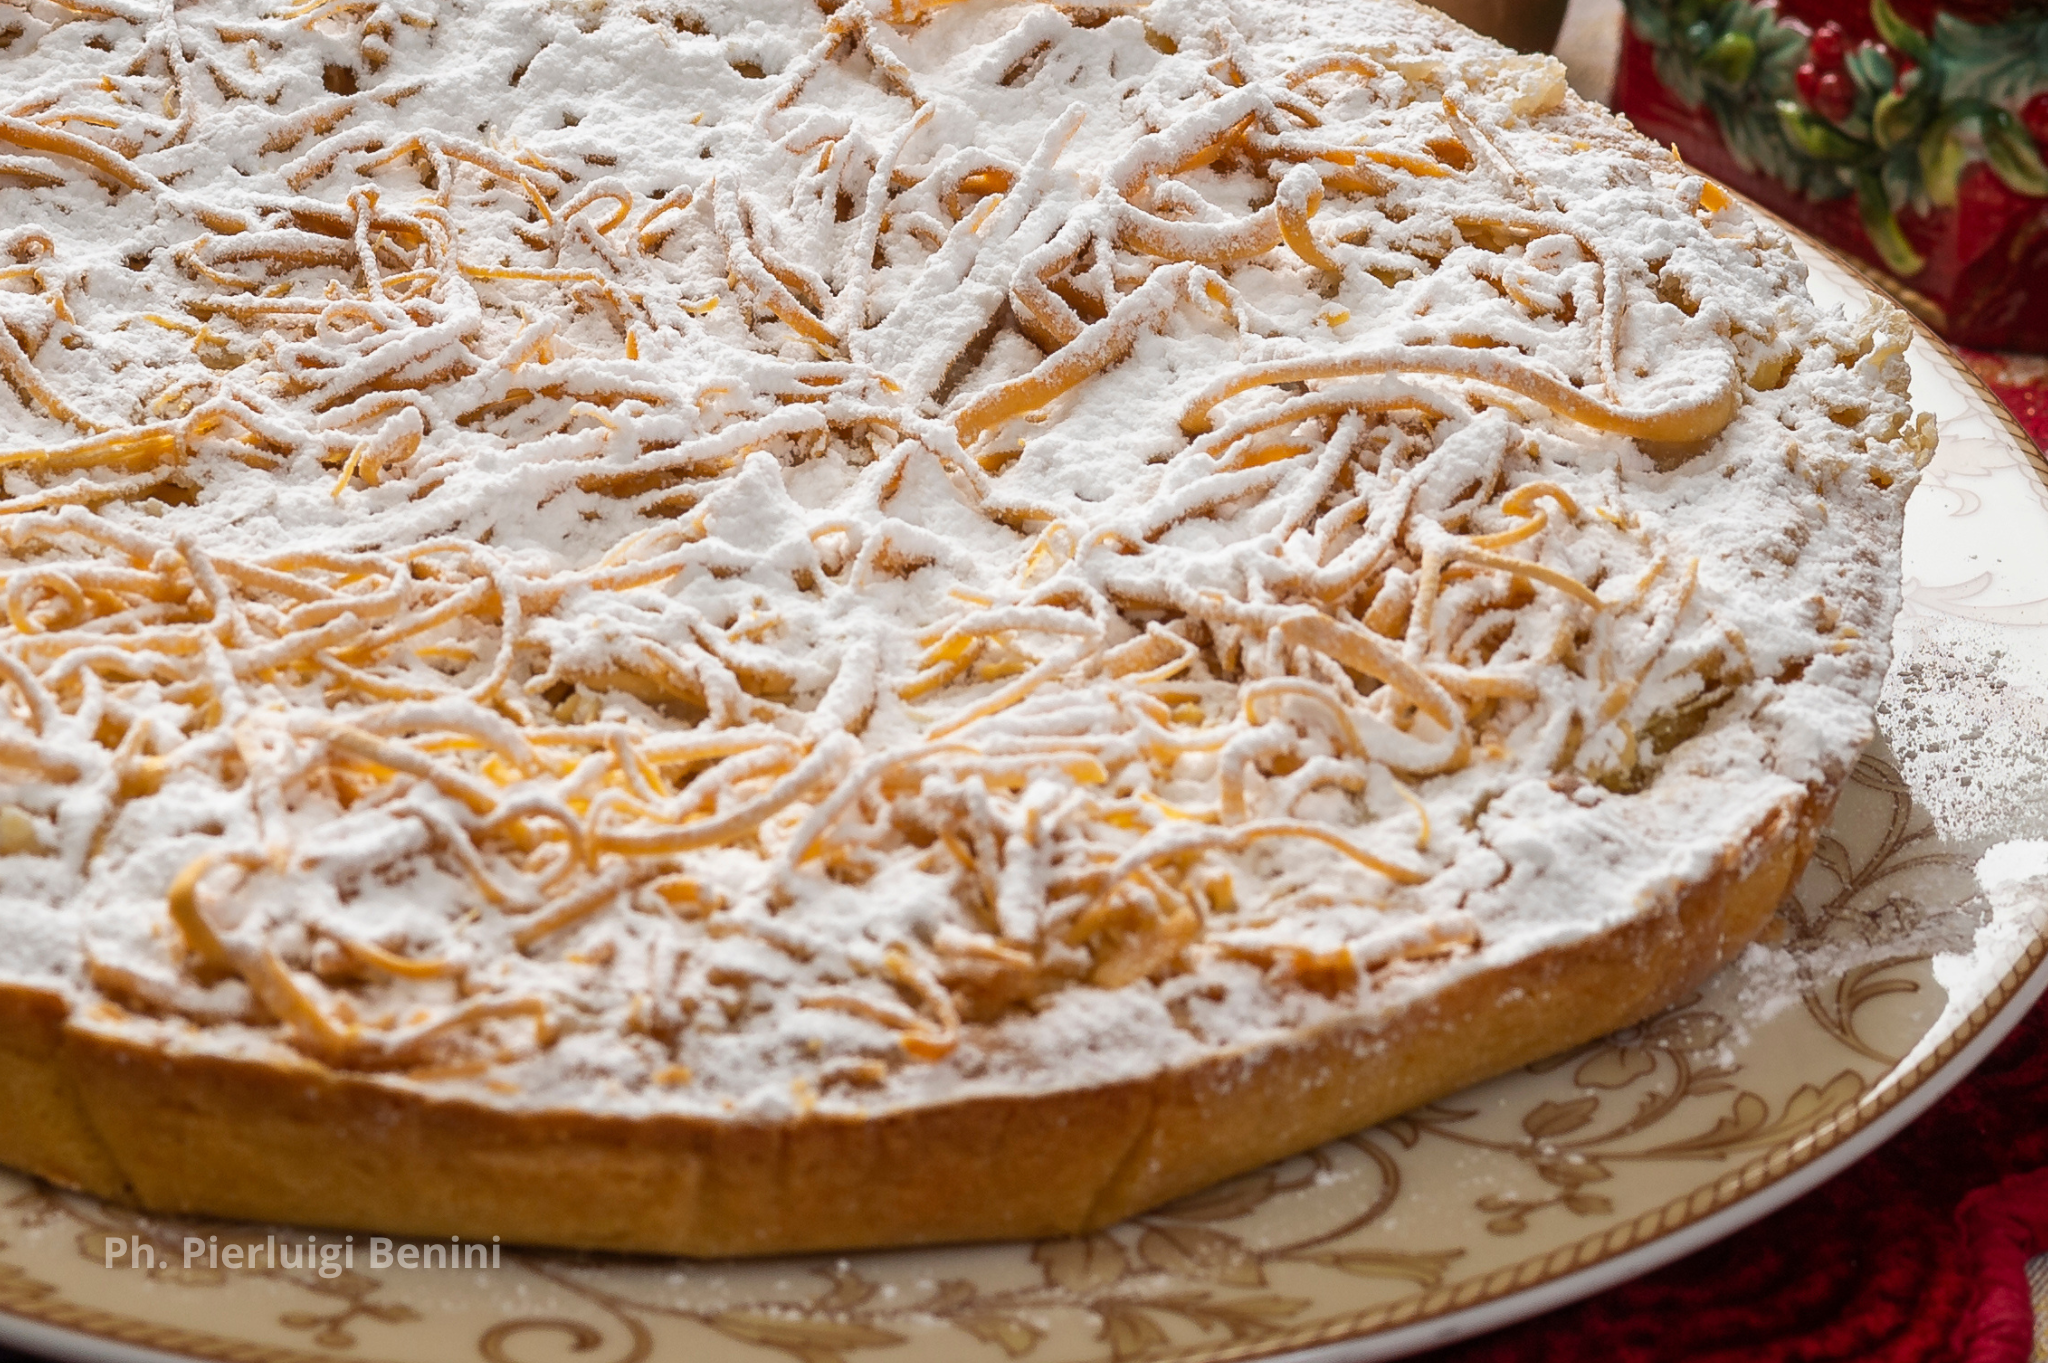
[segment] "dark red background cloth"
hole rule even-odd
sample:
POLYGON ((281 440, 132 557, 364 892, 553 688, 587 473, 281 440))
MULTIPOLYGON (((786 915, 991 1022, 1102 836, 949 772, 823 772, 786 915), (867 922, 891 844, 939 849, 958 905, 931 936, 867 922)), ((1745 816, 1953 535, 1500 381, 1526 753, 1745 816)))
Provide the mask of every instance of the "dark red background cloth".
POLYGON ((1956 347, 1956 351, 1987 383, 2032 435, 2037 444, 2048 451, 2048 357, 1992 353, 1956 347))

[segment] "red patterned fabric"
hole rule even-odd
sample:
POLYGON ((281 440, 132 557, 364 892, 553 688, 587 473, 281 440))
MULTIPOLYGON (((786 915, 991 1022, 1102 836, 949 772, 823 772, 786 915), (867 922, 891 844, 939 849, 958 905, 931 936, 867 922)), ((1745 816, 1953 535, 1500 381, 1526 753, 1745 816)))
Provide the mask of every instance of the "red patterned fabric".
POLYGON ((2048 358, 1983 352, 1958 347, 1958 353, 1980 374, 2031 433, 2037 444, 2048 450, 2048 358))
POLYGON ((2048 55, 2036 52, 2044 14, 2039 0, 1633 0, 1610 104, 1647 136, 1677 148, 1687 161, 1886 277, 1895 293, 1913 292, 1942 333, 1981 346, 2048 350, 2048 213, 2040 155, 2048 146, 2048 55), (1889 44, 1880 40, 1879 12, 1896 15, 1889 44), (1957 139, 1964 124, 1984 131, 1976 141, 1957 139), (1757 35, 1768 35, 1776 57, 1762 57, 1757 35), (1790 36, 1799 44, 1789 57, 1776 42, 1790 36), (1800 62, 1791 83, 1784 67, 1800 62))
POLYGON ((2048 1248, 2048 1168, 2010 1177, 1969 1194, 1958 1211, 1957 1223, 1963 1241, 1970 1252, 1976 1291, 1963 1335, 1965 1363, 2007 1363, 2030 1358, 2035 1332, 2034 1313, 2026 1269, 2028 1259, 2048 1248))
POLYGON ((2027 1363, 2032 1351, 2032 1317, 2024 1271, 2026 1258, 2048 1249, 2048 1006, 2034 1011, 1975 1074, 1888 1144, 1817 1190, 1748 1229, 1675 1264, 1548 1316, 1424 1356, 1428 1363, 1960 1363, 2027 1363))

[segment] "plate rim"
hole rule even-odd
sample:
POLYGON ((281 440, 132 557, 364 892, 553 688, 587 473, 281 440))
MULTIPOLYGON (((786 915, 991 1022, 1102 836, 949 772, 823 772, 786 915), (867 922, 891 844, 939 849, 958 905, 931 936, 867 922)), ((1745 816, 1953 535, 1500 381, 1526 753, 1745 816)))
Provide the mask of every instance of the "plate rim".
MULTIPOLYGON (((2048 989, 2048 923, 2035 925, 2018 960, 1973 1010, 1905 1075, 1894 1071, 1813 1126, 1700 1187, 1627 1221, 1467 1280, 1249 1342, 1191 1345, 1153 1355, 1161 1363, 1350 1363, 1399 1358, 1481 1334, 1551 1311, 1664 1265, 1738 1231, 1836 1175, 1880 1145, 1961 1082, 2048 989)), ((0 1344, 81 1363, 329 1363, 337 1356, 243 1340, 64 1301, 59 1290, 16 1265, 0 1262, 0 1344)), ((2048 485, 2048 456, 1982 378, 1940 336, 1861 266, 1737 192, 1728 189, 1747 209, 1910 316, 1915 331, 1997 420, 2035 476, 2048 485)))
MULTIPOLYGON (((2025 991, 2037 999, 2048 981, 2034 979, 2048 953, 2048 922, 2034 926, 2022 955, 1958 1028, 1943 1037, 1909 1074, 1886 1073, 1876 1085, 1799 1135, 1687 1194, 1628 1221, 1471 1279, 1303 1328, 1300 1333, 1240 1346, 1199 1346, 1158 1356, 1174 1363, 1334 1363, 1338 1360, 1393 1359, 1519 1322, 1578 1300, 1725 1238, 1828 1179, 1874 1149, 1965 1078, 1982 1054, 1968 1066, 1952 1065, 1959 1055, 1982 1040, 1985 1053, 2016 1026, 2026 1009, 2003 1010, 2025 991), (1632 1272, 1601 1273, 1625 1257, 1673 1242, 1667 1255, 1644 1254, 1632 1272), (1704 1236, 1685 1235, 1713 1218, 1756 1203, 1753 1215, 1730 1217, 1704 1236), (1908 1110, 1865 1141, 1850 1143, 1914 1098, 1908 1110), (1519 1297, 1529 1298, 1525 1309, 1498 1309, 1519 1297)), ((2036 476, 2048 485, 2048 456, 1995 392, 1928 323, 1856 262, 1726 185, 1722 189, 1795 242, 1800 251, 1822 258, 1907 315, 1918 337, 1964 382, 1999 423, 2036 476)))
MULTIPOLYGON (((1585 1267, 1521 1290, 1426 1320, 1302 1349, 1282 1356, 1274 1363, 1379 1363, 1468 1339, 1567 1306, 1667 1265, 1750 1226, 1840 1174, 1876 1150, 1959 1085, 2048 992, 2048 972, 2034 965, 2016 968, 2009 979, 2020 976, 2002 1005, 1985 1000, 1991 1019, 1975 1035, 1957 1044, 1925 1080, 1909 1090, 1879 1081, 1897 1094, 1892 1104, 1871 1112, 1860 1125, 1834 1132, 1834 1143, 1814 1150, 1806 1163, 1690 1222, 1585 1267), (1524 1295, 1531 1306, 1521 1310, 1524 1295)), ((2038 935, 2032 945, 2048 955, 2048 941, 2038 935)), ((1836 1116, 1849 1112, 1854 1104, 1838 1109, 1836 1116)))

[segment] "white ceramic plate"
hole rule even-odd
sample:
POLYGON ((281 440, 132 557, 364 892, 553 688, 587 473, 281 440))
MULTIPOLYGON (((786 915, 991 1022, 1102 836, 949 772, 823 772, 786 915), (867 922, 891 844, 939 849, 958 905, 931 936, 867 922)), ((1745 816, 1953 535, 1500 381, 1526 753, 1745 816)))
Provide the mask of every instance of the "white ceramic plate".
MULTIPOLYGON (((1916 404, 1939 417, 1942 447, 1908 510, 1908 598, 1879 741, 1865 758, 1814 863, 1782 913, 1776 939, 1718 976, 1697 999, 1652 1022, 1083 1240, 721 1264, 506 1252, 494 1269, 374 1265, 366 1236, 355 1237, 353 1266, 329 1276, 269 1259, 273 1241, 297 1249, 305 1234, 256 1226, 166 1224, 0 1172, 0 1341, 65 1359, 381 1360, 385 1363, 625 1363, 686 1357, 696 1363, 966 1363, 1282 1358, 1315 1363, 1389 1358, 1519 1320, 1648 1270, 1743 1226, 1849 1165, 1954 1086, 2048 985, 2042 930, 2047 861, 2048 729, 2048 466, 1968 369, 1926 335, 1912 349, 1916 404), (184 1264, 186 1236, 254 1247, 257 1268, 184 1264)), ((1861 307, 1864 285, 1817 249, 1807 253, 1821 300, 1861 307)))

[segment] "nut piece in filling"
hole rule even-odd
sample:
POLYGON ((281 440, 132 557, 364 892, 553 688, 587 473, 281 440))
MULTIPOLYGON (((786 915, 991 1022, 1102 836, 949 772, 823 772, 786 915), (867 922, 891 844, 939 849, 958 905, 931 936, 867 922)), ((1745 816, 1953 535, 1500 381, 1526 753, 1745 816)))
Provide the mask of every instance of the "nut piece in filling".
POLYGON ((219 4, 191 10, 31 0, 0 58, 0 577, 0 1085, 24 1098, 0 1136, 0 1160, 150 1207, 635 1249, 725 1253, 1063 1232, 1098 1224, 1643 1016, 1742 947, 1797 870, 1870 726, 1896 601, 1902 504, 1933 433, 1907 409, 1904 318, 1821 314, 1783 235, 1568 89, 1554 60, 1514 55, 1402 0, 1114 4, 758 0, 563 7, 219 4))

